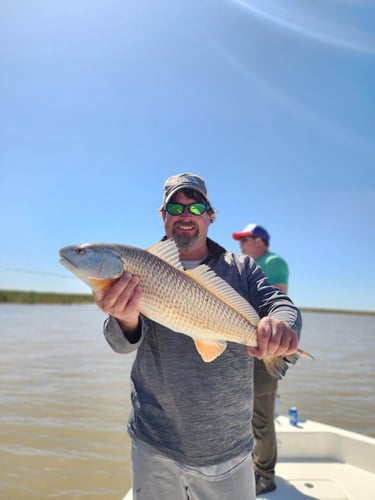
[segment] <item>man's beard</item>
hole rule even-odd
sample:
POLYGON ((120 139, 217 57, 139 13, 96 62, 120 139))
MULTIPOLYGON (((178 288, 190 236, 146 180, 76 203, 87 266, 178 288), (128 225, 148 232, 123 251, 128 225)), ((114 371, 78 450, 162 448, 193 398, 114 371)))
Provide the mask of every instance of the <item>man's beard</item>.
POLYGON ((176 234, 174 230, 173 233, 173 238, 177 246, 180 251, 187 251, 193 248, 197 242, 199 237, 199 231, 198 228, 193 236, 182 234, 176 234))

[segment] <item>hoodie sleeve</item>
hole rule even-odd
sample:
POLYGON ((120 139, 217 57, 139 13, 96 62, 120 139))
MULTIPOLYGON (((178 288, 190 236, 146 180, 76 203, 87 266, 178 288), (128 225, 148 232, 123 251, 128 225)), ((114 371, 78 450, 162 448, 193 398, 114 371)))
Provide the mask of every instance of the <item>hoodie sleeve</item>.
POLYGON ((301 334, 302 324, 302 317, 298 308, 293 302, 290 297, 279 289, 271 285, 267 277, 261 268, 257 265, 253 259, 248 256, 244 258, 234 258, 239 269, 241 278, 241 288, 246 294, 247 298, 251 304, 256 310, 261 318, 267 316, 281 320, 290 326, 297 334, 299 339, 301 334))
POLYGON ((145 333, 147 319, 140 315, 140 325, 139 327, 141 331, 139 340, 135 343, 131 343, 127 338, 121 328, 117 320, 112 316, 108 316, 104 323, 103 332, 106 339, 112 350, 116 352, 125 354, 133 352, 140 346, 143 341, 145 333))
POLYGON ((252 273, 248 277, 250 296, 250 302, 255 303, 257 309, 259 313, 260 317, 268 316, 281 320, 290 326, 297 334, 299 339, 301 334, 302 324, 302 318, 299 310, 288 295, 284 293, 279 289, 271 285, 261 269, 257 266, 252 269, 252 273))

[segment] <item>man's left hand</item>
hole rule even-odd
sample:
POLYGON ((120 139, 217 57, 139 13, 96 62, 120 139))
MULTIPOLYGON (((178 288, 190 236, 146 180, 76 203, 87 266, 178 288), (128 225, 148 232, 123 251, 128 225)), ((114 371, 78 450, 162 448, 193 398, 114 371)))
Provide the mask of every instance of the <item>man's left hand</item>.
POLYGON ((260 321, 257 328, 258 330, 258 347, 248 347, 248 352, 250 355, 261 359, 265 357, 286 356, 296 352, 298 347, 298 337, 295 331, 291 329, 288 325, 279 319, 268 317, 264 317, 260 321))

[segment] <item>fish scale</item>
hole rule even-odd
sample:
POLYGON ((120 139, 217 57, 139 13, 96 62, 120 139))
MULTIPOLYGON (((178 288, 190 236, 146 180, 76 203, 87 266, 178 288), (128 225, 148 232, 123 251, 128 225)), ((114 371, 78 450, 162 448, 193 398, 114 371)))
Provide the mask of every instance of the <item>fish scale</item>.
POLYGON ((125 270, 138 276, 144 292, 140 302, 140 308, 143 314, 153 320, 168 327, 172 330, 190 335, 192 338, 214 340, 224 336, 226 340, 250 346, 257 346, 257 335, 255 326, 231 307, 212 294, 191 278, 186 273, 172 267, 160 259, 143 251, 132 250, 132 252, 124 251, 118 253, 123 261, 125 270), (156 282, 155 276, 161 277, 156 282))

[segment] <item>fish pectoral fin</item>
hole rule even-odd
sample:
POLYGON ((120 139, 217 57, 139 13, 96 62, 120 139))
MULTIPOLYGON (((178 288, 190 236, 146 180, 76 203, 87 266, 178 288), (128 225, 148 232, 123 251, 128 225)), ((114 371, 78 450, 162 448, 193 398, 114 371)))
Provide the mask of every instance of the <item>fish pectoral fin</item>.
POLYGON ((228 344, 224 341, 213 341, 215 342, 199 340, 194 340, 196 348, 202 358, 206 362, 210 362, 214 360, 224 352, 228 344))
POLYGON ((106 289, 109 289, 118 278, 102 278, 88 277, 86 280, 87 284, 95 291, 106 289))

